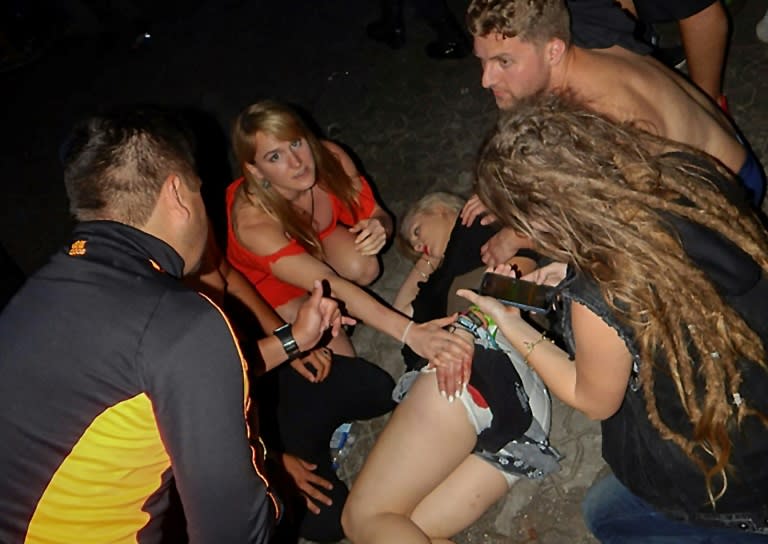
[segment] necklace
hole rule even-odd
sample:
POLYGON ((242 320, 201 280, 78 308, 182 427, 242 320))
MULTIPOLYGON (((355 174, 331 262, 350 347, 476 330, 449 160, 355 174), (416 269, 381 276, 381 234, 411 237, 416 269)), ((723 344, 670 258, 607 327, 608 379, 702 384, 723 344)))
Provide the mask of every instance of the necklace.
POLYGON ((311 204, 310 209, 310 224, 314 224, 315 201, 314 192, 314 184, 310 189, 311 204))
MULTIPOLYGON (((294 204, 295 207, 305 213, 308 213, 310 217, 310 223, 312 224, 314 221, 315 206, 314 185, 309 189, 310 197, 310 206, 309 210, 307 210, 294 204)), ((293 201, 298 199, 298 198, 293 201)))

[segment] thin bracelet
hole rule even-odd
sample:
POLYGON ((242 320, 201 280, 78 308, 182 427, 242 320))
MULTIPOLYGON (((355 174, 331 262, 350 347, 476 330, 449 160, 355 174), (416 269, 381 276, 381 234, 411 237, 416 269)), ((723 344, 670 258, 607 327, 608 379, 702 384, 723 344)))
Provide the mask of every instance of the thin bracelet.
POLYGON ((414 322, 413 320, 410 320, 406 326, 404 330, 401 338, 401 342, 402 344, 406 344, 406 338, 408 333, 414 322))
POLYGON ((545 333, 542 333, 540 337, 534 341, 530 342, 524 341, 523 343, 526 348, 526 352, 523 357, 525 363, 530 366, 529 358, 536 346, 543 341, 547 340, 551 341, 546 335, 545 333))

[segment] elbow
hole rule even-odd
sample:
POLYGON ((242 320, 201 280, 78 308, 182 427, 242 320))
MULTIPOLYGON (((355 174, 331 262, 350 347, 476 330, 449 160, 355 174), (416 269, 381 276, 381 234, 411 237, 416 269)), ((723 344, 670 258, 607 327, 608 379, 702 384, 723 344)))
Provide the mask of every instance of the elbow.
POLYGON ((603 421, 608 419, 611 417, 617 412, 621 405, 619 404, 618 406, 596 405, 585 407, 581 410, 590 420, 597 421, 603 421))

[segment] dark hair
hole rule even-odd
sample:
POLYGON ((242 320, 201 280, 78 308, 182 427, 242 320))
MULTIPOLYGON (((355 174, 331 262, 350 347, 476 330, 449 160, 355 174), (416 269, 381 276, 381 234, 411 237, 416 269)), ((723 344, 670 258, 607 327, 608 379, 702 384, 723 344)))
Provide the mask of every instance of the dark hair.
POLYGON ((70 202, 70 211, 79 220, 109 219, 135 226, 143 226, 152 214, 162 184, 168 175, 175 172, 181 175, 187 184, 200 183, 195 173, 192 137, 178 115, 170 110, 152 106, 120 107, 87 119, 75 125, 62 149, 65 185, 70 202))

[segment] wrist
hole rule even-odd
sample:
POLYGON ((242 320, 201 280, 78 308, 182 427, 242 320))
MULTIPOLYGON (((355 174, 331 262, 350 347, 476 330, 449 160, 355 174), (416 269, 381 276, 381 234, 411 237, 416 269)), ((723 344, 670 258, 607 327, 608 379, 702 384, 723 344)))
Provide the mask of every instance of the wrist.
POLYGON ((300 355, 301 351, 297 342, 293 335, 292 325, 288 323, 276 328, 273 333, 281 343, 286 355, 287 355, 288 359, 293 359, 300 355))

